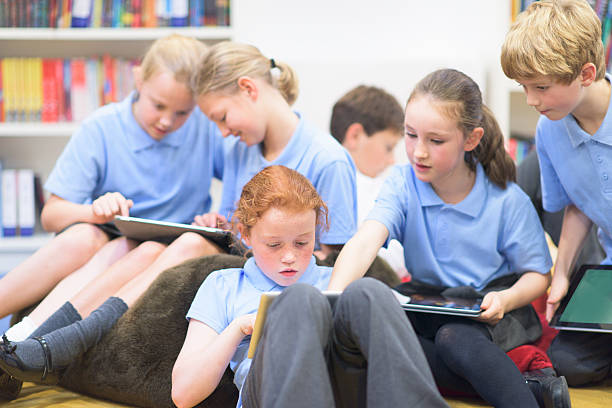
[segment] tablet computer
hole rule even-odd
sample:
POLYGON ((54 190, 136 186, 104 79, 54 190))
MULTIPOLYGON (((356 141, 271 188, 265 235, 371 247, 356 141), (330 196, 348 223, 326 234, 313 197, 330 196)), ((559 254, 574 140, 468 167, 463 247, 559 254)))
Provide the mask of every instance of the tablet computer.
MULTIPOLYGON (((278 292, 264 292, 261 296, 256 318, 252 333, 247 356, 249 358, 253 358, 257 345, 261 337, 263 330, 268 308, 271 304, 281 292, 277 291, 278 292)), ((329 301, 333 310, 336 301, 342 292, 332 291, 321 291, 329 301)))
POLYGON ((128 238, 140 241, 156 241, 166 243, 170 242, 185 232, 193 232, 203 236, 215 243, 228 252, 240 254, 246 252, 246 248, 242 242, 230 231, 221 229, 204 227, 193 225, 169 222, 126 216, 115 216, 114 223, 121 233, 128 238))
POLYGON ((606 265, 582 265, 572 277, 567 295, 563 298, 549 325, 555 329, 567 330, 601 332, 612 333, 612 266, 606 265))
POLYGON ((420 312, 440 314, 471 317, 476 317, 480 315, 481 311, 481 303, 482 299, 470 299, 454 297, 447 297, 439 295, 413 294, 407 297, 409 300, 402 302, 400 299, 400 304, 404 310, 414 312, 420 312))

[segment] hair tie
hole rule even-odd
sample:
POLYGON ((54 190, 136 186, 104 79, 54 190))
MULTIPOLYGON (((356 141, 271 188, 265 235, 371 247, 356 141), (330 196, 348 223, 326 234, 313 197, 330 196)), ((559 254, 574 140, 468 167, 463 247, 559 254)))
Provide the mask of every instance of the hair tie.
POLYGON ((272 58, 271 57, 270 62, 271 69, 277 68, 277 66, 274 59, 272 58))

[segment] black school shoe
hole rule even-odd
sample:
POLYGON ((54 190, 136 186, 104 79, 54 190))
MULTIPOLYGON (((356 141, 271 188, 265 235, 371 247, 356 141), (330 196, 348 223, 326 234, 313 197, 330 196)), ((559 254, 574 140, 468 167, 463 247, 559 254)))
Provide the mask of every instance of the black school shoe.
POLYGON ((523 373, 525 380, 535 397, 538 403, 541 408, 571 408, 571 402, 567 382, 564 376, 557 377, 552 368, 545 368, 545 369, 530 371, 523 373))
POLYGON ((56 385, 59 381, 60 373, 53 368, 50 349, 45 339, 41 337, 34 337, 40 344, 44 353, 45 359, 43 368, 32 368, 27 366, 15 353, 17 346, 7 339, 8 338, 4 335, 0 344, 0 370, 9 375, 19 380, 33 382, 46 385, 56 385))
POLYGON ((9 375, 0 369, 0 400, 12 400, 18 397, 22 387, 23 382, 9 375))

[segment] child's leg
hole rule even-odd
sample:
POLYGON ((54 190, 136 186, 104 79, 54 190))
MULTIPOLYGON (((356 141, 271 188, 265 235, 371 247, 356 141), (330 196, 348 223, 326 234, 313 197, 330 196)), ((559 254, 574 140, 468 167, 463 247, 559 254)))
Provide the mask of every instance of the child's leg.
POLYGON ((434 382, 429 366, 410 323, 389 289, 382 282, 369 278, 364 278, 350 284, 345 290, 335 306, 334 319, 333 343, 331 357, 331 370, 338 392, 338 406, 351 407, 407 406, 412 407, 447 407, 434 382))
POLYGON ((115 296, 120 297, 130 306, 139 298, 159 275, 162 272, 187 260, 201 256, 219 253, 220 249, 215 245, 198 234, 192 233, 184 233, 174 241, 143 271, 132 279, 118 291, 116 292, 115 296))
POLYGON ((566 377, 568 384, 572 386, 580 386, 601 381, 612 374, 612 334, 580 332, 560 331, 554 339, 548 351, 549 356, 557 373, 566 377))
POLYGON ((329 344, 332 315, 329 303, 319 290, 311 286, 297 283, 287 288, 274 302, 268 310, 264 331, 242 389, 243 406, 247 408, 279 406, 284 407, 326 408, 335 406, 332 388, 329 378, 327 360, 327 349, 329 344))
POLYGON ((0 349, 0 369, 12 376, 21 380, 53 384, 59 381, 60 372, 79 356, 99 342, 103 335, 107 333, 128 308, 126 304, 119 298, 111 297, 87 318, 46 334, 44 336, 26 340, 22 342, 10 342, 4 336, 0 349))
POLYGON ((492 342, 489 333, 483 325, 470 322, 462 323, 456 322, 443 325, 438 331, 435 338, 436 352, 445 364, 454 372, 468 381, 483 399, 498 408, 509 407, 539 407, 537 402, 519 370, 505 352, 492 342))
POLYGON ((102 246, 108 242, 108 236, 96 226, 82 223, 72 226, 57 236, 10 272, 0 280, 0 318, 16 312, 40 300, 64 277, 83 266, 102 246))
POLYGON ((129 252, 135 248, 137 243, 122 237, 113 240, 104 245, 85 265, 73 273, 61 280, 54 288, 29 315, 35 325, 40 325, 56 310, 65 302, 72 298, 91 282, 129 252))

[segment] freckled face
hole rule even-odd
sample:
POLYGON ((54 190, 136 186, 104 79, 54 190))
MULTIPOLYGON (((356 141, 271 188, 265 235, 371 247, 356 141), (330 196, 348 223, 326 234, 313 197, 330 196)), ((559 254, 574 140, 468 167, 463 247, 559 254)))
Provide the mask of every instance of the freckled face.
POLYGON ((548 76, 539 76, 531 79, 520 79, 517 81, 523 88, 526 95, 526 101, 528 105, 533 107, 541 114, 552 120, 559 120, 573 112, 582 100, 582 88, 579 76, 569 84, 558 83, 548 76))
POLYGON ((211 120, 216 123, 224 137, 231 135, 239 137, 242 142, 250 146, 263 142, 265 131, 265 126, 255 109, 254 102, 241 90, 233 94, 227 94, 215 92, 206 94, 197 98, 198 105, 203 113, 211 120))
POLYGON ((245 239, 246 243, 252 247, 253 255, 256 263, 266 276, 281 286, 288 286, 297 282, 306 270, 311 260, 315 243, 316 215, 315 210, 310 210, 295 212, 280 208, 272 207, 265 212, 259 220, 250 230, 245 239))
POLYGON ((176 81, 171 73, 165 72, 158 72, 138 86, 139 99, 133 103, 132 108, 135 119, 145 132, 155 140, 162 140, 165 136, 181 127, 188 118, 196 103, 188 87, 184 84, 176 81))

